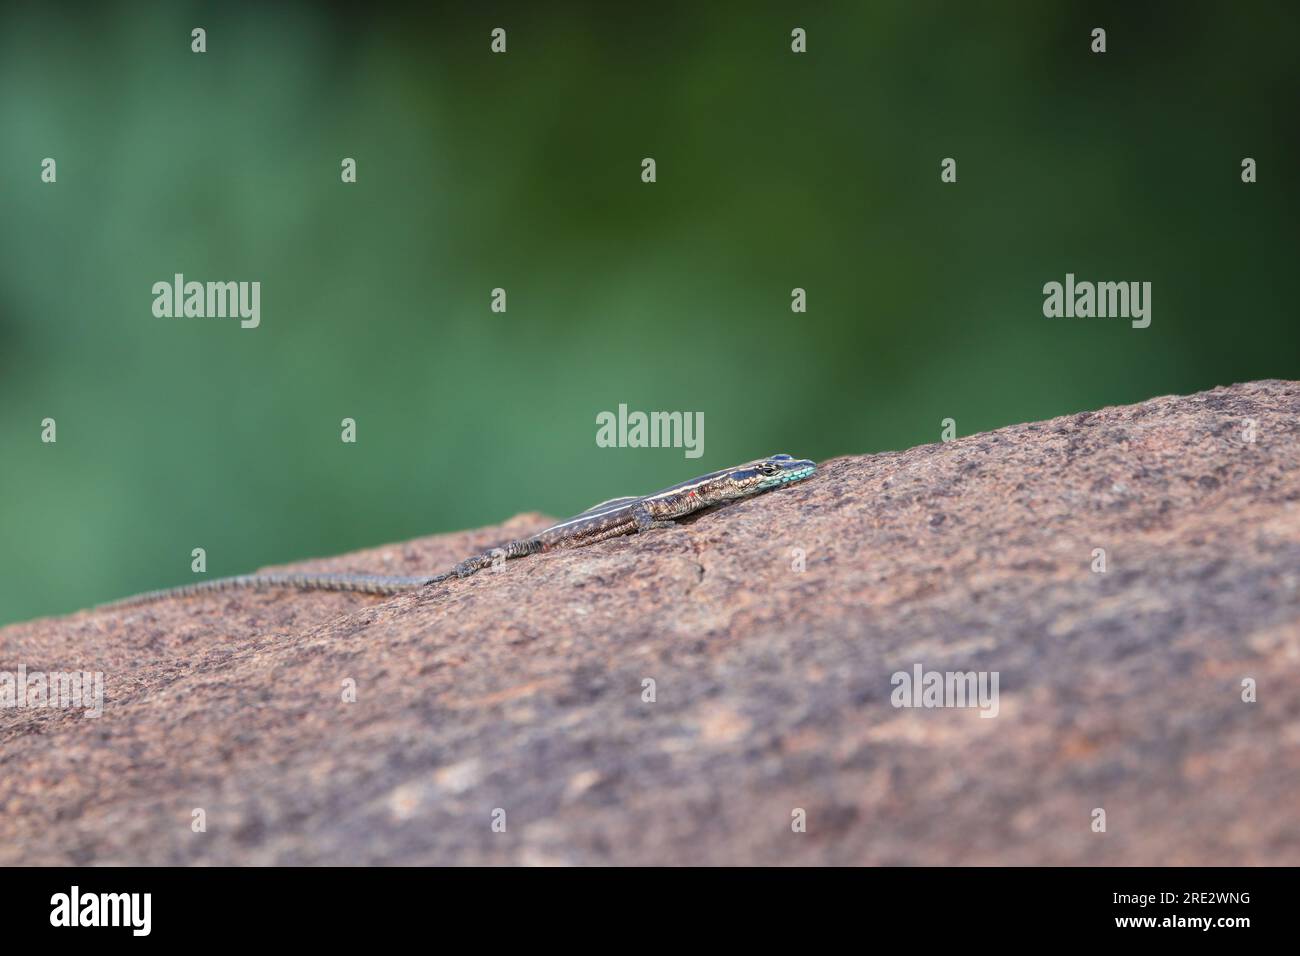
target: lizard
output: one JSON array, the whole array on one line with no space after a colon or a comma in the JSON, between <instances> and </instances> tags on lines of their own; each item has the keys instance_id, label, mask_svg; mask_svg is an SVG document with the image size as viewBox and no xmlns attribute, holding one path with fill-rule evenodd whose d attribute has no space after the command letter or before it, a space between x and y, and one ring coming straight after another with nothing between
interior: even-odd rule
<instances>
[{"instance_id":1,"label":"lizard","mask_svg":"<svg viewBox=\"0 0 1300 956\"><path fill-rule=\"evenodd\" d=\"M705 508L746 497L806 479L815 473L815 462L783 454L774 455L713 472L671 486L651 494L610 499L528 537L477 553L445 572L431 576L397 576L343 573L257 573L214 579L143 593L98 606L102 609L132 606L174 597L229 590L281 588L303 590L351 591L379 595L392 595L471 575L501 561L551 551L584 546L618 536L673 526L676 520Z\"/></svg>"}]
</instances>

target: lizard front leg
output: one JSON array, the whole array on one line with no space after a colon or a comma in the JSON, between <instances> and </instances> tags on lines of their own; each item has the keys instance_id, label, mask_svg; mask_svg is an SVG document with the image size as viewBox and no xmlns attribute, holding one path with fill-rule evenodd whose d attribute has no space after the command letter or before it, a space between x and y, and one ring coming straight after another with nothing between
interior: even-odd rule
<instances>
[{"instance_id":1,"label":"lizard front leg","mask_svg":"<svg viewBox=\"0 0 1300 956\"><path fill-rule=\"evenodd\" d=\"M644 532L654 529L675 527L675 522L671 519L656 517L648 505L643 502L633 510L633 516L635 523L635 531Z\"/></svg>"}]
</instances>

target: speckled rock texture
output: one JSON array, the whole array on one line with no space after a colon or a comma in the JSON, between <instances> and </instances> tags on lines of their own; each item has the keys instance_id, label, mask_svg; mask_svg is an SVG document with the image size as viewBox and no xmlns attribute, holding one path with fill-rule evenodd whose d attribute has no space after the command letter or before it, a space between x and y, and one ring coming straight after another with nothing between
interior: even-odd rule
<instances>
[{"instance_id":1,"label":"speckled rock texture","mask_svg":"<svg viewBox=\"0 0 1300 956\"><path fill-rule=\"evenodd\" d=\"M809 482L695 516L679 527L513 562L503 569L391 599L315 592L223 593L20 624L0 631L0 670L102 670L106 676L104 716L91 720L72 709L0 709L0 864L1300 864L1300 383L1266 381L1022 425L900 452L829 460ZM419 574L546 523L533 513L488 530L432 537L292 568ZM891 674L924 670L999 673L999 713L990 720L972 708L895 708ZM1106 832L1094 832L1095 807L1106 810ZM1257 701L1242 701L1245 678L1255 681Z\"/></svg>"}]
</instances>

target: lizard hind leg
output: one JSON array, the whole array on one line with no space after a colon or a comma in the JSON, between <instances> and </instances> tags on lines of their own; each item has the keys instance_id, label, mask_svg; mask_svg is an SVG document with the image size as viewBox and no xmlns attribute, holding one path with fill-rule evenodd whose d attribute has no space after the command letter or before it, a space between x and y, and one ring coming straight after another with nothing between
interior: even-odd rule
<instances>
[{"instance_id":1,"label":"lizard hind leg","mask_svg":"<svg viewBox=\"0 0 1300 956\"><path fill-rule=\"evenodd\" d=\"M489 567L494 563L496 554L501 553L499 548L477 554L458 563L452 570L452 575L458 578L465 578L484 568Z\"/></svg>"},{"instance_id":2,"label":"lizard hind leg","mask_svg":"<svg viewBox=\"0 0 1300 956\"><path fill-rule=\"evenodd\" d=\"M541 544L535 538L514 540L503 546L492 548L471 557L457 564L451 573L459 578L467 577L485 568L491 567L511 558L526 556L542 550Z\"/></svg>"}]
</instances>

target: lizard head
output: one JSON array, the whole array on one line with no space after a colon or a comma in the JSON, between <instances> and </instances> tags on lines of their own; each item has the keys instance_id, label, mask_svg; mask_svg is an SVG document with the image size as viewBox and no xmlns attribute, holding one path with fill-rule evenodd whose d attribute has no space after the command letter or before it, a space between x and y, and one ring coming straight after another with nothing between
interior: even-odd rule
<instances>
[{"instance_id":1,"label":"lizard head","mask_svg":"<svg viewBox=\"0 0 1300 956\"><path fill-rule=\"evenodd\" d=\"M815 463L810 460L794 458L787 454L775 454L731 469L726 474L730 490L728 497L738 498L802 480L815 473Z\"/></svg>"}]
</instances>

